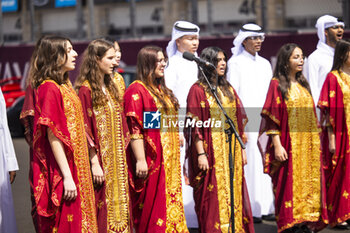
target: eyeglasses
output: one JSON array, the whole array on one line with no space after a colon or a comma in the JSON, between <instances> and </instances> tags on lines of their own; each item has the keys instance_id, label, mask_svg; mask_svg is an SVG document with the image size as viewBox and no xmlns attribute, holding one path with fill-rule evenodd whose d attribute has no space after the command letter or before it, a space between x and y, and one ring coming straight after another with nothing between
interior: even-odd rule
<instances>
[{"instance_id":1,"label":"eyeglasses","mask_svg":"<svg viewBox=\"0 0 350 233\"><path fill-rule=\"evenodd\" d=\"M246 38L254 41L258 41L259 39L262 43L264 41L265 37L263 36L251 36Z\"/></svg>"},{"instance_id":2,"label":"eyeglasses","mask_svg":"<svg viewBox=\"0 0 350 233\"><path fill-rule=\"evenodd\" d=\"M340 25L335 25L330 28L334 29L344 29L344 26Z\"/></svg>"},{"instance_id":3,"label":"eyeglasses","mask_svg":"<svg viewBox=\"0 0 350 233\"><path fill-rule=\"evenodd\" d=\"M167 64L168 63L168 59L164 58L165 59L161 59L157 61L158 64L162 64L163 63Z\"/></svg>"}]
</instances>

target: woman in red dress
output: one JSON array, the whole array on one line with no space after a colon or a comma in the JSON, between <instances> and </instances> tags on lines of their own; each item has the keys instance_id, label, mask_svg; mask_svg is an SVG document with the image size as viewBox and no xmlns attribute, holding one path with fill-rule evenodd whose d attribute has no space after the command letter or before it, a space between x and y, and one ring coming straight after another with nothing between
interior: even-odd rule
<instances>
[{"instance_id":1,"label":"woman in red dress","mask_svg":"<svg viewBox=\"0 0 350 233\"><path fill-rule=\"evenodd\" d=\"M295 44L286 44L279 50L276 66L261 115L262 119L260 128L259 145L263 155L264 171L272 177L273 187L275 195L275 207L278 232L309 232L322 229L328 222L325 200L325 193L324 176L322 170L320 131L315 111L314 103L310 91L310 87L302 73L304 59L302 49Z\"/></svg>"},{"instance_id":2,"label":"woman in red dress","mask_svg":"<svg viewBox=\"0 0 350 233\"><path fill-rule=\"evenodd\" d=\"M188 165L188 174L189 182L193 189L195 208L201 233L212 233L231 232L231 206L229 164L229 144L224 130L228 127L225 122L225 118L220 109L205 79L203 74L199 72L198 80L190 89L187 99L187 115L186 124L193 120L193 126L186 128L185 135L188 147L186 151L186 162ZM215 47L208 47L202 51L201 58L215 65L216 69L207 67L204 71L212 86L216 85L216 72L218 76L217 94L222 104L228 115L232 120L240 136L241 136L245 142L244 129L247 119L243 106L233 87L229 83L226 78L227 66L226 68L227 57L222 49ZM249 199L244 176L244 166L247 162L246 153L237 142L234 157L234 180L233 184L234 198L234 218L235 232L254 232L254 228ZM211 121L216 121L211 123L207 126L202 122ZM201 127L197 126L197 122L204 124ZM232 148L232 155L235 149Z\"/></svg>"},{"instance_id":3,"label":"woman in red dress","mask_svg":"<svg viewBox=\"0 0 350 233\"><path fill-rule=\"evenodd\" d=\"M75 60L77 56L69 39L57 36L47 36L42 39L35 59L31 68L32 76L31 84L34 90L34 121L33 138L32 185L36 206L38 231L43 233L52 232L73 233L82 232L97 233L96 213L93 188L88 153L88 149L81 103L68 78L68 71L75 69Z\"/></svg>"},{"instance_id":4,"label":"woman in red dress","mask_svg":"<svg viewBox=\"0 0 350 233\"><path fill-rule=\"evenodd\" d=\"M179 139L178 126L174 124L164 124L164 120L173 123L177 123L177 111L180 105L171 90L166 87L164 79L164 69L166 65L166 61L160 47L149 46L141 49L137 57L137 81L133 82L126 91L124 97L125 105L125 112L131 137L130 145L127 152L127 158L129 174L130 194L132 201L132 206L134 222L137 233L172 232L187 233L188 231L186 224L182 199L182 193L180 159L180 144Z\"/></svg>"},{"instance_id":5,"label":"woman in red dress","mask_svg":"<svg viewBox=\"0 0 350 233\"><path fill-rule=\"evenodd\" d=\"M347 39L338 41L335 48L334 60L332 70L328 75L323 85L318 103L321 113L321 117L324 128L323 132L324 146L323 150L325 155L324 157L327 189L327 202L330 225L333 226L338 225L339 228L346 228L346 220L350 220L350 130L350 108L348 107L350 103L350 40Z\"/></svg>"},{"instance_id":6,"label":"woman in red dress","mask_svg":"<svg viewBox=\"0 0 350 233\"><path fill-rule=\"evenodd\" d=\"M125 149L129 141L129 135L123 110L123 98L125 86L122 78L120 79L112 78L114 68L117 64L115 48L111 42L102 39L98 39L91 42L85 51L80 73L76 81L75 86L82 104L87 130L90 134L91 142L89 151L93 178L95 185L95 194L99 233L104 233L121 232L125 233L132 232L132 227L131 208L129 195L128 176L126 160Z\"/></svg>"}]
</instances>

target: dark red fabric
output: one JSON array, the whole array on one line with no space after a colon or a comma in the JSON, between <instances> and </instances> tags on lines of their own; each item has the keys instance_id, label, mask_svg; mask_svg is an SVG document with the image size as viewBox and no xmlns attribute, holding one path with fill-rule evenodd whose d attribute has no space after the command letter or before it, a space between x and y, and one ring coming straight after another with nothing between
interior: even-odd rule
<instances>
[{"instance_id":1,"label":"dark red fabric","mask_svg":"<svg viewBox=\"0 0 350 233\"><path fill-rule=\"evenodd\" d=\"M349 80L350 77L342 74L344 78L348 80L344 88L342 89L336 76L340 77L338 71L333 71L327 76L320 94L318 105L321 111L321 117L325 122L322 135L323 137L324 169L326 174L327 192L327 202L330 226L333 226L350 218L350 194L348 195L350 192L350 161L349 128L346 120L349 116L345 109L349 103L344 102L344 95L349 93L343 93L343 90L350 91ZM329 152L328 134L327 131L326 124L330 124L332 127L335 135L336 149L334 155Z\"/></svg>"},{"instance_id":2,"label":"dark red fabric","mask_svg":"<svg viewBox=\"0 0 350 233\"><path fill-rule=\"evenodd\" d=\"M215 158L212 141L212 132L210 127L206 128L190 127L185 129L186 145L187 143L185 166L187 165L186 171L190 184L193 188L193 193L195 204L195 208L201 233L208 233L221 232L221 230L216 228L215 224L220 222L218 197L217 196L217 183L214 166L215 162ZM210 117L210 107L203 87L199 83L195 83L190 90L187 99L187 116L191 115L197 118L196 120L207 121ZM243 218L245 218L249 221L243 223L245 232L254 232L254 228L248 193L244 176L243 178L242 186L243 212ZM194 142L197 137L207 143L207 155L210 168L206 173L199 169L198 164L198 157ZM237 110L236 115L238 126L238 131L241 137L243 136L244 128L244 121L246 121L246 115L239 99L235 91L234 92ZM209 192L207 188L209 184L213 184L213 189ZM241 156L241 153L236 152L236 156ZM201 103L205 103L205 107L201 106Z\"/></svg>"},{"instance_id":3,"label":"dark red fabric","mask_svg":"<svg viewBox=\"0 0 350 233\"><path fill-rule=\"evenodd\" d=\"M30 151L29 156L30 154L29 175L30 188L31 196L32 208L31 213L35 229L38 231L37 217L36 206L34 196L32 180L33 180L33 140L34 110L35 108L34 103L35 99L34 95L34 91L30 84L28 85L26 89L25 99L24 102L20 116L21 123L22 123L25 129L24 134L26 140L30 148L29 149Z\"/></svg>"}]
</instances>

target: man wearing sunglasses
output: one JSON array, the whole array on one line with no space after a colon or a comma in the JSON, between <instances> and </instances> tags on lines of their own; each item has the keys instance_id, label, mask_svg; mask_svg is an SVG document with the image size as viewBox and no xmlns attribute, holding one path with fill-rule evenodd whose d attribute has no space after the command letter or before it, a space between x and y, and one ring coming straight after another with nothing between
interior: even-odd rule
<instances>
[{"instance_id":1,"label":"man wearing sunglasses","mask_svg":"<svg viewBox=\"0 0 350 233\"><path fill-rule=\"evenodd\" d=\"M233 55L228 62L228 80L235 89L242 102L248 117L248 123L245 129L247 135L248 141L246 148L248 164L245 167L245 174L251 205L253 215L255 223L260 223L262 218L266 220L274 220L274 214L273 194L272 190L271 179L268 175L263 173L262 159L257 143L260 121L261 121L260 114L262 108L265 100L269 84L272 77L272 73L271 64L264 58L258 55L264 40L264 34L260 26L251 23L243 25L233 42L234 47L231 50Z\"/></svg>"},{"instance_id":2,"label":"man wearing sunglasses","mask_svg":"<svg viewBox=\"0 0 350 233\"><path fill-rule=\"evenodd\" d=\"M317 105L321 89L328 73L330 72L332 67L334 54L334 49L337 41L342 39L344 31L344 22L343 22L332 16L328 15L324 15L319 18L316 23L317 33L319 40L317 45L317 49L309 56L305 63L305 74L309 82L315 105Z\"/></svg>"}]
</instances>

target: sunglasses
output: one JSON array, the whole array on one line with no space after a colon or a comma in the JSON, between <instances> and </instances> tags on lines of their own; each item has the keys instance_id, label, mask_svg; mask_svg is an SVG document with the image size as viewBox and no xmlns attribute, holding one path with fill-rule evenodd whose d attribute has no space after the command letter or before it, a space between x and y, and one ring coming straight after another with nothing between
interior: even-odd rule
<instances>
[{"instance_id":1,"label":"sunglasses","mask_svg":"<svg viewBox=\"0 0 350 233\"><path fill-rule=\"evenodd\" d=\"M259 39L262 43L264 41L265 37L263 36L251 36L246 38L254 41L258 41Z\"/></svg>"}]
</instances>

